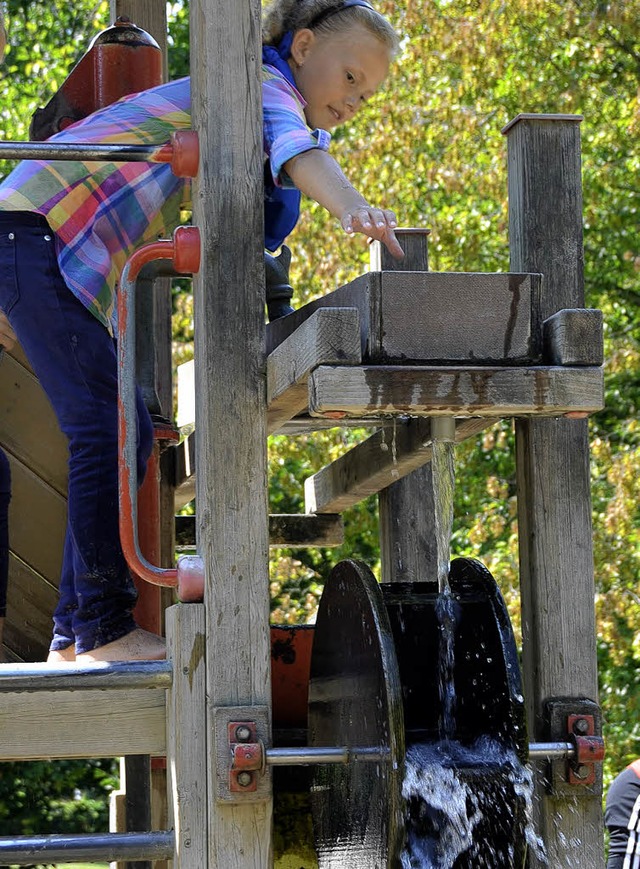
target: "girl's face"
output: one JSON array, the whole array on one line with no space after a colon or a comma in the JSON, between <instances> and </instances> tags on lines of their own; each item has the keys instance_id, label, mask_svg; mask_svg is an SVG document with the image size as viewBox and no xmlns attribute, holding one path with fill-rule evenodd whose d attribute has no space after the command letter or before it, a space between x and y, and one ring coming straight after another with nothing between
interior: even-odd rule
<instances>
[{"instance_id":1,"label":"girl's face","mask_svg":"<svg viewBox=\"0 0 640 869\"><path fill-rule=\"evenodd\" d=\"M361 24L357 23L346 30L319 36L308 28L295 32L291 52L291 65L296 86L306 101L305 116L310 127L329 130L351 119L359 109L380 87L387 75L390 63L390 54L385 45Z\"/></svg>"}]
</instances>

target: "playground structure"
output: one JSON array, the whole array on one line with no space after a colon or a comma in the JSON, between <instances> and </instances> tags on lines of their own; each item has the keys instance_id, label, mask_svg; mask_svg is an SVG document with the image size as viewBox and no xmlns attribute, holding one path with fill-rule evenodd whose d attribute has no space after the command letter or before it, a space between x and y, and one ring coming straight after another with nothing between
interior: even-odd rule
<instances>
[{"instance_id":1,"label":"playground structure","mask_svg":"<svg viewBox=\"0 0 640 869\"><path fill-rule=\"evenodd\" d=\"M579 117L521 115L508 127L511 275L429 274L424 233L408 231L403 239L408 256L398 272L377 247L372 272L278 322L264 328L258 75L238 76L234 64L215 64L216 56L244 58L247 44L257 39L255 3L193 4L193 114L201 152L194 217L204 255L196 281L196 483L198 558L203 570L204 602L174 605L167 613L168 662L65 671L11 668L2 678L3 757L167 755L170 817L167 830L72 843L50 840L49 858L142 860L171 859L179 867L270 867L271 767L277 763L318 763L322 746L297 747L297 759L273 745L267 561L268 525L265 440L268 433L379 421L379 432L306 482L307 511L331 517L366 495L379 491L383 584L432 583L435 575L433 484L429 460L438 420L456 421L450 436L459 442L502 417L516 417L523 629L523 680L530 739L551 762L544 776L535 752L537 795L535 823L553 866L579 865L602 867L601 777L587 755L601 733L597 697L587 429L586 416L602 407L602 343L600 314L583 309ZM11 623L18 648L30 635L38 652L48 634L54 589L30 585L42 622ZM349 760L356 745L345 728L335 746L325 743L324 760ZM21 854L0 850L9 862L30 861L36 844L28 842ZM349 866L371 866L356 851ZM239 118L231 109L239 103L252 109ZM56 704L44 734L40 718ZM386 670L378 672L386 689L392 684ZM136 11L129 17L152 31ZM74 720L73 746L66 734ZM214 119L228 117L224 131Z\"/></svg>"}]
</instances>

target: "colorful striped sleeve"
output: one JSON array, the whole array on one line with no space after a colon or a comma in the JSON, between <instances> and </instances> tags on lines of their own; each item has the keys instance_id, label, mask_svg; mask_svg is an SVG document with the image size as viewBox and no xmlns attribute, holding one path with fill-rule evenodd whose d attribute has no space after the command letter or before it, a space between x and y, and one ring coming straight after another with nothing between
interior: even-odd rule
<instances>
[{"instance_id":1,"label":"colorful striped sleeve","mask_svg":"<svg viewBox=\"0 0 640 869\"><path fill-rule=\"evenodd\" d=\"M264 66L262 90L263 100L263 132L264 152L269 162L274 184L284 187L295 187L283 167L288 160L306 151L316 148L327 151L332 137L327 131L320 129L310 130L306 123L304 112L305 100L284 77L272 67Z\"/></svg>"}]
</instances>

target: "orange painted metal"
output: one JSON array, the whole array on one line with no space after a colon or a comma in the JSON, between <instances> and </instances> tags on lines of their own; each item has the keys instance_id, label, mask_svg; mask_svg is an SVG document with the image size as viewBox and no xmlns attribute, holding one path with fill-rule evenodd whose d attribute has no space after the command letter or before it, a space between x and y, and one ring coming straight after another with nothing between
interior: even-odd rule
<instances>
[{"instance_id":1,"label":"orange painted metal","mask_svg":"<svg viewBox=\"0 0 640 869\"><path fill-rule=\"evenodd\" d=\"M307 728L307 710L311 657L314 629L311 624L301 626L271 626L271 662L273 725L275 729Z\"/></svg>"},{"instance_id":2,"label":"orange painted metal","mask_svg":"<svg viewBox=\"0 0 640 869\"><path fill-rule=\"evenodd\" d=\"M136 26L126 17L119 17L114 25L97 34L86 53L72 70L59 89L46 106L35 111L31 125L30 136L32 140L43 141L73 123L129 94L138 92L161 84L163 80L163 59L162 52L156 41L147 33Z\"/></svg>"}]
</instances>

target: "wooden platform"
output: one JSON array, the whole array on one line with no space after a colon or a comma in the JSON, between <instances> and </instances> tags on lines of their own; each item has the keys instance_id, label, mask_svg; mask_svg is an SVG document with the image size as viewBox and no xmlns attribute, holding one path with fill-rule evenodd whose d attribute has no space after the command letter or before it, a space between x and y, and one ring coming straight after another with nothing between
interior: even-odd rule
<instances>
[{"instance_id":1,"label":"wooden platform","mask_svg":"<svg viewBox=\"0 0 640 869\"><path fill-rule=\"evenodd\" d=\"M457 442L474 436L500 417L585 416L603 407L602 325L600 312L579 309L558 312L542 323L539 313L542 276L535 274L450 274L382 271L370 273L266 327L267 433L299 434L336 426L367 427L372 435L305 482L306 515L270 517L270 545L309 546L339 545L343 538L341 512L369 495L379 491L431 460L430 416L455 416ZM48 401L19 348L0 362L0 443L9 455L14 483L10 515L10 581L5 641L10 659L41 661L46 655L57 594L66 521L67 446ZM195 437L193 433L178 447L163 454L163 469L175 483L177 509L194 497Z\"/></svg>"}]
</instances>

